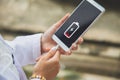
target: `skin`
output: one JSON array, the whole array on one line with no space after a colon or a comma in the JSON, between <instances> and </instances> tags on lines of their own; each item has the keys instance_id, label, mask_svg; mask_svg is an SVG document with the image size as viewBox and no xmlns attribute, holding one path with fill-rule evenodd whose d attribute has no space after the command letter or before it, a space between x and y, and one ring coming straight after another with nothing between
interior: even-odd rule
<instances>
[{"instance_id":1,"label":"skin","mask_svg":"<svg viewBox=\"0 0 120 80\"><path fill-rule=\"evenodd\" d=\"M60 62L59 64L60 59L60 55L61 55L59 51L56 50L58 49L52 48L48 53L41 57L37 63L34 68L34 74L36 75L43 76L47 79L45 80L53 80L59 71L60 67Z\"/></svg>"},{"instance_id":2,"label":"skin","mask_svg":"<svg viewBox=\"0 0 120 80\"><path fill-rule=\"evenodd\" d=\"M53 41L51 37L52 37L52 36L61 25L69 18L70 14L66 14L62 19L55 24L49 29L44 33L41 39L41 50L42 56L38 57L36 60L37 63L36 64L34 67L34 69L33 74L43 76L47 79L45 80L53 80L55 78L59 71L60 67L59 60L60 62L60 55L62 54L66 55L70 55L71 54L73 50L77 50L80 43L81 44L83 41L84 40L80 37L77 42L72 44L72 46L70 50L66 52L60 48L56 49L54 46L58 45Z\"/></svg>"}]
</instances>

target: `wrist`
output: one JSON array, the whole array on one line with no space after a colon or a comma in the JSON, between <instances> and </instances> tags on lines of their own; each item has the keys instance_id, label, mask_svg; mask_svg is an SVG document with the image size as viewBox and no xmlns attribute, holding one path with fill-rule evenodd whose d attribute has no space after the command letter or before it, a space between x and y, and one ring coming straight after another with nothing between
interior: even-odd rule
<instances>
[{"instance_id":1,"label":"wrist","mask_svg":"<svg viewBox=\"0 0 120 80\"><path fill-rule=\"evenodd\" d=\"M44 34L44 32L41 36L40 45L41 43L41 54L45 53L44 52L44 47L43 49L44 41L44 36L43 38Z\"/></svg>"}]
</instances>

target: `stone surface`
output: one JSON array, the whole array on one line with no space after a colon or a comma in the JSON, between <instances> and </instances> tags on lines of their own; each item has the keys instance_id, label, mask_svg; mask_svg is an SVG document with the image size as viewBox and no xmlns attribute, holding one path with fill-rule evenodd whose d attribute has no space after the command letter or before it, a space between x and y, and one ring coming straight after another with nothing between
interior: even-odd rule
<instances>
[{"instance_id":1,"label":"stone surface","mask_svg":"<svg viewBox=\"0 0 120 80\"><path fill-rule=\"evenodd\" d=\"M93 26L85 35L85 38L93 40L105 41L108 42L106 41L116 43L120 43L120 37L117 36L120 36L120 13L108 11L106 11L106 12Z\"/></svg>"}]
</instances>

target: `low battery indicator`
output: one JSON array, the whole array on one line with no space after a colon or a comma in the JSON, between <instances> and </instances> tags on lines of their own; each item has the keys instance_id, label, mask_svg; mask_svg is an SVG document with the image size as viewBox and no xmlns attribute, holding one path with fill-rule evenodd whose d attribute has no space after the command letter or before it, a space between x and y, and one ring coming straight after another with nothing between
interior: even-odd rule
<instances>
[{"instance_id":1,"label":"low battery indicator","mask_svg":"<svg viewBox=\"0 0 120 80\"><path fill-rule=\"evenodd\" d=\"M79 28L80 27L78 22L73 22L67 29L64 33L64 35L68 38L70 38Z\"/></svg>"}]
</instances>

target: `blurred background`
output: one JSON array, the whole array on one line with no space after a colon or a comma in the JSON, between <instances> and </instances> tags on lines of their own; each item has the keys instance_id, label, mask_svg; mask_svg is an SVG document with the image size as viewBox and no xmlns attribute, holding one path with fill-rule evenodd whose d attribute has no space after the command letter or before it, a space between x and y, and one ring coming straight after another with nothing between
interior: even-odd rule
<instances>
[{"instance_id":1,"label":"blurred background","mask_svg":"<svg viewBox=\"0 0 120 80\"><path fill-rule=\"evenodd\" d=\"M106 8L106 10L105 14L101 16L101 17L93 26L84 36L84 40L85 40L83 44L78 47L80 48L76 51L70 56L62 56L61 63L62 68L61 68L60 72L56 78L56 80L120 80L120 0L95 0ZM55 23L59 20L67 13L71 13L75 8L81 1L82 0L0 0L0 32L4 38L8 40L12 40L17 36L24 35L28 35L41 32L44 32ZM28 65L24 67L24 69L28 77L31 75L33 69L33 65Z\"/></svg>"}]
</instances>

